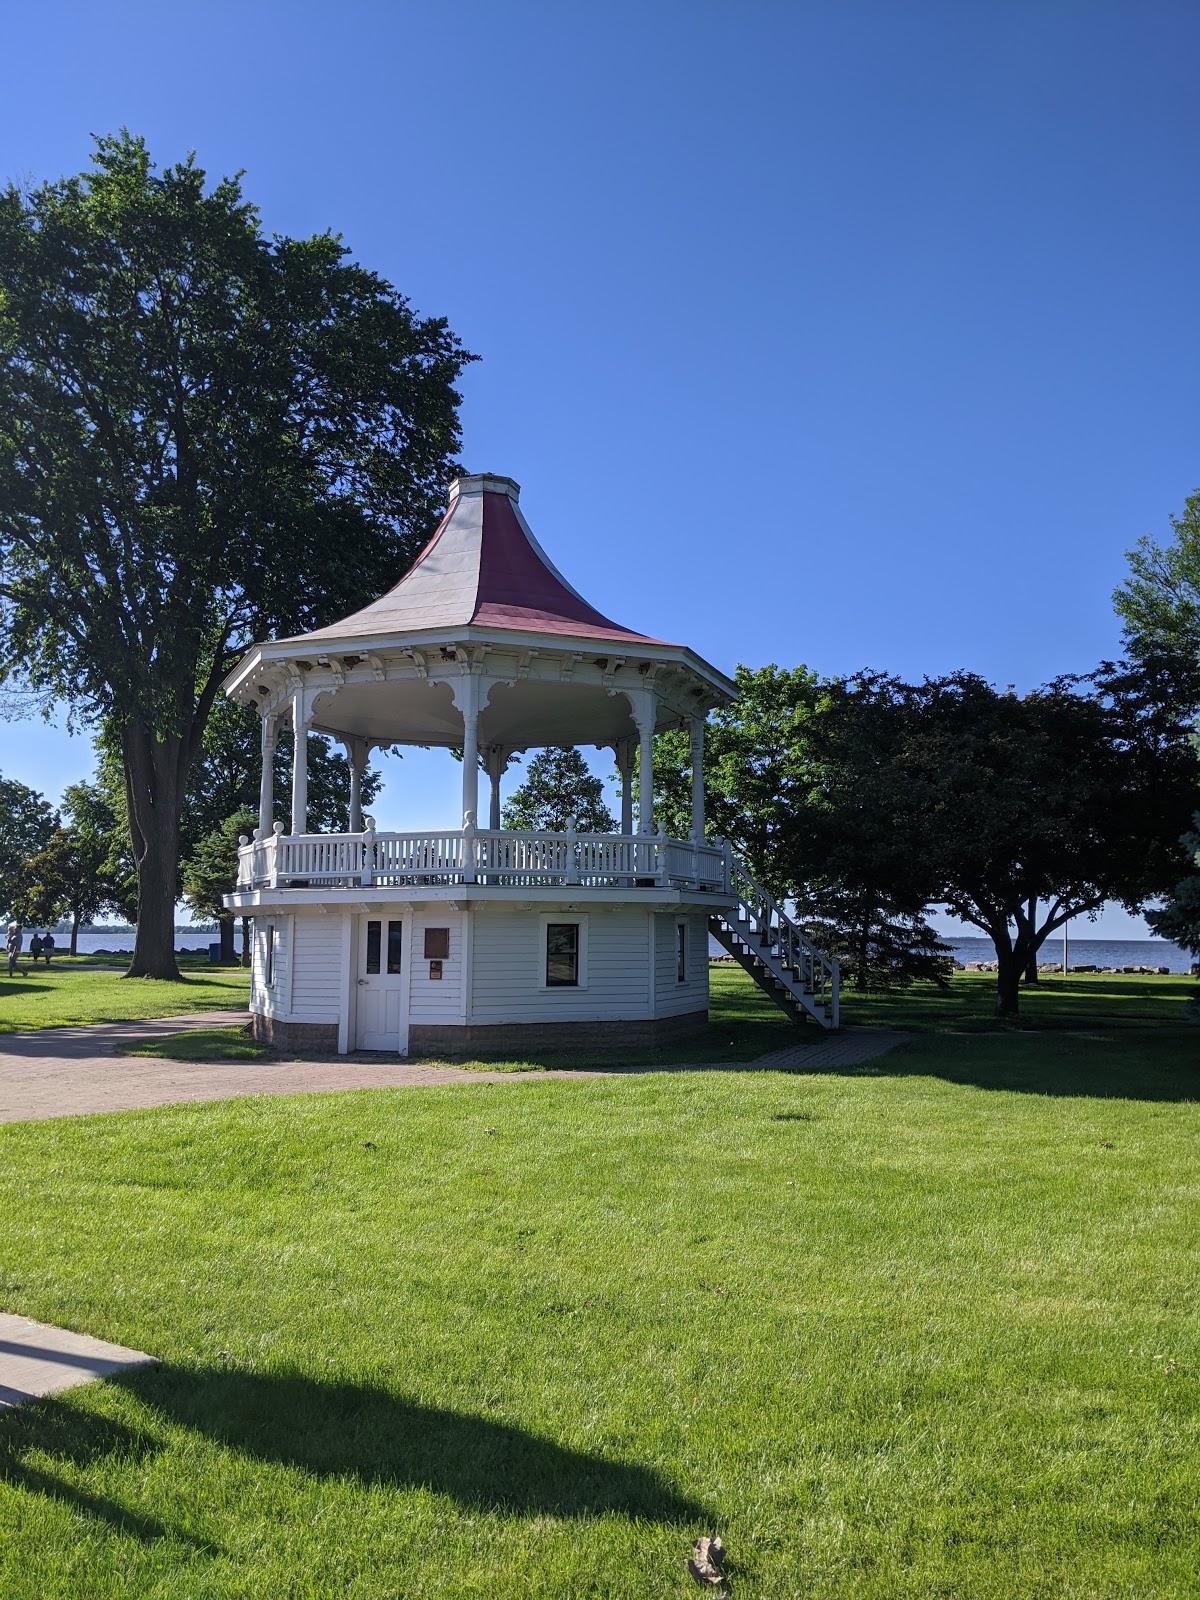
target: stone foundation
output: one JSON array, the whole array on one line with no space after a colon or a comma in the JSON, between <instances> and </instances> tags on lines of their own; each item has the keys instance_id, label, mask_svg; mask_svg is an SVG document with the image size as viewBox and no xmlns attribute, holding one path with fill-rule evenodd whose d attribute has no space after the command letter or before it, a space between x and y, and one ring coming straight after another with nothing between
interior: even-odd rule
<instances>
[{"instance_id":1,"label":"stone foundation","mask_svg":"<svg viewBox=\"0 0 1200 1600\"><path fill-rule=\"evenodd\" d=\"M463 1057L475 1054L498 1055L509 1052L598 1050L613 1054L621 1049L644 1049L694 1037L708 1026L708 1011L704 1010L671 1017L607 1021L549 1022L451 1025L431 1024L410 1026L409 1056Z\"/></svg>"},{"instance_id":2,"label":"stone foundation","mask_svg":"<svg viewBox=\"0 0 1200 1600\"><path fill-rule=\"evenodd\" d=\"M279 1050L298 1054L328 1056L337 1054L338 1044L338 1024L290 1021L281 1020L266 1014L253 1013L252 1018L252 1029L255 1040Z\"/></svg>"}]
</instances>

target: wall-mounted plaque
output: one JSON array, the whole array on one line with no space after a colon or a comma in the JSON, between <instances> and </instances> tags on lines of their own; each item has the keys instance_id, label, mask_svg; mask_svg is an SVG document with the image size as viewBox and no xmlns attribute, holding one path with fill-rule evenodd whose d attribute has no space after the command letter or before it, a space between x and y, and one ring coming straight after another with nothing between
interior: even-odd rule
<instances>
[{"instance_id":1,"label":"wall-mounted plaque","mask_svg":"<svg viewBox=\"0 0 1200 1600\"><path fill-rule=\"evenodd\" d=\"M443 963L441 959L435 959L429 961L429 976L431 980L441 980L443 976Z\"/></svg>"}]
</instances>

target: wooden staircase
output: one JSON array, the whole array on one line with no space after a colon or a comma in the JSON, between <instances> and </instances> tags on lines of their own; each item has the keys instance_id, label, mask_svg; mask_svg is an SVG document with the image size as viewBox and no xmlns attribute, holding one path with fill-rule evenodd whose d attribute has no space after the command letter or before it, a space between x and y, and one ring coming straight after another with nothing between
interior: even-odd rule
<instances>
[{"instance_id":1,"label":"wooden staircase","mask_svg":"<svg viewBox=\"0 0 1200 1600\"><path fill-rule=\"evenodd\" d=\"M729 886L737 901L733 910L717 912L709 918L709 932L750 975L760 989L796 1023L809 1017L831 1032L839 1027L839 970L837 961L826 956L808 941L801 929L756 881L741 861L729 853Z\"/></svg>"}]
</instances>

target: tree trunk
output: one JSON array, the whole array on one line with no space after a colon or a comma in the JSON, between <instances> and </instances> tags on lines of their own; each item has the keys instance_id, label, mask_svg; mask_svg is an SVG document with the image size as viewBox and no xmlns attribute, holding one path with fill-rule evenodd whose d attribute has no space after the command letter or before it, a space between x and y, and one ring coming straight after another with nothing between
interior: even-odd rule
<instances>
[{"instance_id":1,"label":"tree trunk","mask_svg":"<svg viewBox=\"0 0 1200 1600\"><path fill-rule=\"evenodd\" d=\"M232 964L236 961L234 934L234 919L229 917L219 919L218 924L220 943L220 952L219 959L222 964Z\"/></svg>"},{"instance_id":2,"label":"tree trunk","mask_svg":"<svg viewBox=\"0 0 1200 1600\"><path fill-rule=\"evenodd\" d=\"M81 917L80 912L76 907L72 912L72 917L69 947L69 955L73 957L77 956L77 943Z\"/></svg>"},{"instance_id":3,"label":"tree trunk","mask_svg":"<svg viewBox=\"0 0 1200 1600\"><path fill-rule=\"evenodd\" d=\"M1023 963L1017 952L998 948L997 953L998 960L996 1014L998 1019L1016 1021L1019 1015L1020 981Z\"/></svg>"},{"instance_id":4,"label":"tree trunk","mask_svg":"<svg viewBox=\"0 0 1200 1600\"><path fill-rule=\"evenodd\" d=\"M137 911L134 954L126 976L179 979L174 946L174 921L178 884L179 828L187 766L182 740L176 736L158 740L146 729L132 723L123 730L122 739L131 840L138 878Z\"/></svg>"},{"instance_id":5,"label":"tree trunk","mask_svg":"<svg viewBox=\"0 0 1200 1600\"><path fill-rule=\"evenodd\" d=\"M250 929L251 921L249 917L243 916L241 920L242 943L241 958L241 965L245 968L249 968L251 964L250 937Z\"/></svg>"},{"instance_id":6,"label":"tree trunk","mask_svg":"<svg viewBox=\"0 0 1200 1600\"><path fill-rule=\"evenodd\" d=\"M1031 940L1031 949L1025 964L1024 973L1024 983L1029 984L1035 984L1039 983L1038 966L1038 945ZM1031 897L1028 903L1028 915L1031 934L1036 930L1037 916L1037 897Z\"/></svg>"}]
</instances>

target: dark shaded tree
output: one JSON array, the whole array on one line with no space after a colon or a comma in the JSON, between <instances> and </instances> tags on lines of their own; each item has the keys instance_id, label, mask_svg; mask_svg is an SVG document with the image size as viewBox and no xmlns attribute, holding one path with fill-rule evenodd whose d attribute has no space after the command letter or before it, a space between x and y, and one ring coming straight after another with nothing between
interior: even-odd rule
<instances>
[{"instance_id":1,"label":"dark shaded tree","mask_svg":"<svg viewBox=\"0 0 1200 1600\"><path fill-rule=\"evenodd\" d=\"M502 811L503 827L516 830L565 831L572 826L583 833L613 833L618 824L605 803L603 782L591 773L578 750L571 747L549 747L536 753L527 766L524 781L512 794Z\"/></svg>"},{"instance_id":2,"label":"dark shaded tree","mask_svg":"<svg viewBox=\"0 0 1200 1600\"><path fill-rule=\"evenodd\" d=\"M1165 545L1145 536L1128 556L1130 572L1125 584L1114 594L1114 603L1123 623L1127 649L1132 659L1151 675L1169 673L1175 684L1176 705L1185 716L1200 714L1200 490L1186 499L1181 517L1171 517L1172 537ZM1163 907L1146 913L1151 930L1194 952L1200 951L1200 874L1187 873L1169 890ZM1195 832L1189 832L1180 840L1186 851L1200 848ZM1200 814L1194 824L1200 830Z\"/></svg>"},{"instance_id":3,"label":"dark shaded tree","mask_svg":"<svg viewBox=\"0 0 1200 1600\"><path fill-rule=\"evenodd\" d=\"M949 947L940 939L921 912L895 910L883 894L878 891L852 890L826 880L797 900L796 913L810 939L827 954L837 957L844 980L862 993L902 988L919 979L945 988L955 967Z\"/></svg>"},{"instance_id":4,"label":"dark shaded tree","mask_svg":"<svg viewBox=\"0 0 1200 1600\"><path fill-rule=\"evenodd\" d=\"M913 686L879 675L846 688L896 725L894 754L879 774L871 809L893 819L902 837L928 840L925 858L941 879L932 899L989 936L997 953L997 1014L1017 1017L1020 978L1045 939L1071 917L1093 914L1109 899L1138 911L1177 879L1183 855L1176 841L1190 809L1197 774L1168 685L1124 664L1103 667L1085 679L1059 680L1023 698L998 691L973 674L958 673Z\"/></svg>"},{"instance_id":5,"label":"dark shaded tree","mask_svg":"<svg viewBox=\"0 0 1200 1600\"><path fill-rule=\"evenodd\" d=\"M1147 920L1152 930L1160 936L1173 941L1196 956L1200 956L1200 810L1193 815L1191 830L1182 836L1181 845L1191 853L1196 870L1188 873L1175 884L1163 907L1147 912Z\"/></svg>"},{"instance_id":6,"label":"dark shaded tree","mask_svg":"<svg viewBox=\"0 0 1200 1600\"><path fill-rule=\"evenodd\" d=\"M923 829L909 837L897 827L880 774L887 774L898 732L887 716L802 667L784 670L774 665L760 669L737 668L738 702L713 714L706 735L706 819L710 833L727 838L777 900L791 903L813 941L843 962L848 979L862 989L896 985L919 979L946 981L949 955L923 916L937 880ZM655 744L656 810L669 832L690 831L690 758L687 734L673 731L658 735Z\"/></svg>"},{"instance_id":7,"label":"dark shaded tree","mask_svg":"<svg viewBox=\"0 0 1200 1600\"><path fill-rule=\"evenodd\" d=\"M364 603L404 570L433 528L459 441L456 380L468 357L442 319L421 319L387 282L353 262L337 237L269 238L235 177L211 184L193 158L159 172L140 139L126 134L98 139L90 172L28 190L13 185L0 196L0 664L107 726L120 747L138 890L137 934L131 975L175 976L173 928L182 810L220 681L252 638L313 628Z\"/></svg>"}]
</instances>

